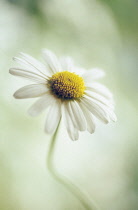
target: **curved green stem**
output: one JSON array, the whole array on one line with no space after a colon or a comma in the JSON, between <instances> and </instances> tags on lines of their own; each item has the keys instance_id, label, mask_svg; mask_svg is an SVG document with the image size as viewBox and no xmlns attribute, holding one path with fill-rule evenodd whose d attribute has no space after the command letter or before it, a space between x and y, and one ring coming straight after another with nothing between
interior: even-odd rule
<instances>
[{"instance_id":1,"label":"curved green stem","mask_svg":"<svg viewBox=\"0 0 138 210\"><path fill-rule=\"evenodd\" d=\"M55 180L65 187L66 188L81 202L83 206L86 210L95 210L97 209L94 204L92 208L91 205L90 199L87 198L85 194L80 191L77 186L76 186L72 183L67 178L62 175L58 174L58 173L55 168L53 162L53 156L55 147L56 139L59 127L59 124L53 136L50 144L48 153L47 158L47 166L49 170L49 171ZM60 125L60 122L59 123Z\"/></svg>"}]
</instances>

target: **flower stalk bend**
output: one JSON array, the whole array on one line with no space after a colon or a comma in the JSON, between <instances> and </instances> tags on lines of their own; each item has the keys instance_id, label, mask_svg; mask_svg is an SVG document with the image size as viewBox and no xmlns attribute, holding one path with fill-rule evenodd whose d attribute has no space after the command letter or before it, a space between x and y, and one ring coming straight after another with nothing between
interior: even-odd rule
<instances>
[{"instance_id":1,"label":"flower stalk bend","mask_svg":"<svg viewBox=\"0 0 138 210\"><path fill-rule=\"evenodd\" d=\"M91 207L91 203L90 199L87 198L85 194L78 189L78 187L73 184L69 179L62 175L61 175L56 171L53 160L54 156L53 157L56 143L56 138L58 133L60 121L58 125L58 126L54 134L53 135L52 140L51 140L48 153L47 158L46 160L48 169L52 176L56 181L62 185L69 191L80 201L84 208L84 209L89 210L98 210L96 206L93 203L93 207Z\"/></svg>"}]
</instances>

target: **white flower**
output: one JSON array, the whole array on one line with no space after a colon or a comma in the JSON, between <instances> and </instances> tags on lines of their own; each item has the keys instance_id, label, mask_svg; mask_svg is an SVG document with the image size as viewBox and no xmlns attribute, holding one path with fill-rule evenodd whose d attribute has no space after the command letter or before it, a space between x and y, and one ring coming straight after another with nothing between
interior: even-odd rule
<instances>
[{"instance_id":1,"label":"white flower","mask_svg":"<svg viewBox=\"0 0 138 210\"><path fill-rule=\"evenodd\" d=\"M18 99L40 97L33 105L29 110L29 114L33 116L37 116L39 114L45 109L49 107L45 125L45 131L48 133L53 133L56 129L62 115L68 134L72 140L76 140L80 137L78 131L84 131L86 130L92 134L95 130L95 121L94 117L100 119L103 123L107 123L111 121L116 121L116 117L114 113L114 107L111 93L105 86L98 83L94 81L104 76L104 72L99 69L92 69L87 71L81 68L77 68L70 57L63 57L60 59L57 58L55 54L48 50L44 50L43 53L46 62L46 66L32 57L24 53L20 53L20 58L14 56L14 60L23 66L23 68L12 68L8 71L13 75L23 77L35 82L35 84L28 85L18 90L14 93L14 97Z\"/></svg>"}]
</instances>

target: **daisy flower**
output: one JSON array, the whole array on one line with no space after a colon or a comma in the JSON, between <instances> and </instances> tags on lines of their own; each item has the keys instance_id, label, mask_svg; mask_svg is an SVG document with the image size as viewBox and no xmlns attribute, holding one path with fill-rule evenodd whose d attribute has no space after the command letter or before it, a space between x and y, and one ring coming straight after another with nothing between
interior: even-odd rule
<instances>
[{"instance_id":1,"label":"daisy flower","mask_svg":"<svg viewBox=\"0 0 138 210\"><path fill-rule=\"evenodd\" d=\"M86 130L92 134L95 130L95 117L104 123L108 123L111 121L116 121L116 117L114 113L114 105L111 92L103 85L95 81L104 76L104 72L101 70L96 68L88 70L75 66L73 60L69 57L62 57L58 59L55 54L48 50L43 50L43 55L46 63L45 65L40 62L29 55L24 53L20 53L20 57L14 57L13 59L24 67L20 68L18 67L9 69L10 74L28 79L36 83L35 84L31 84L21 88L14 93L14 97L18 99L33 98L40 97L32 106L28 111L31 116L36 116L47 108L49 108L45 124L45 131L48 133L53 133L56 129L62 116L64 121L68 134L72 140L77 140L79 137L79 131L84 131Z\"/></svg>"}]
</instances>

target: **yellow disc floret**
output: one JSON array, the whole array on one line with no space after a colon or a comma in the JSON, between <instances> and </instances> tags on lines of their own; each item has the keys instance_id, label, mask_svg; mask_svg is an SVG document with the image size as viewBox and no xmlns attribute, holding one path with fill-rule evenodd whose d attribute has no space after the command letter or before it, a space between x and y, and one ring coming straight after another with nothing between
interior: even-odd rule
<instances>
[{"instance_id":1,"label":"yellow disc floret","mask_svg":"<svg viewBox=\"0 0 138 210\"><path fill-rule=\"evenodd\" d=\"M82 97L85 89L84 81L82 77L79 76L74 73L66 71L62 71L64 72L59 72L54 74L48 81L48 85L53 94L59 98L64 99L78 99Z\"/></svg>"}]
</instances>

